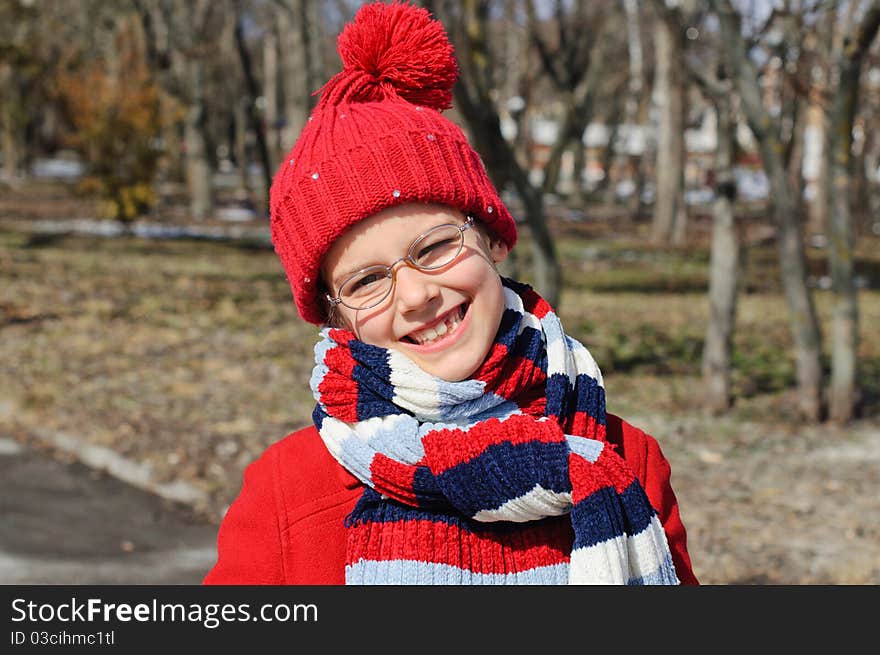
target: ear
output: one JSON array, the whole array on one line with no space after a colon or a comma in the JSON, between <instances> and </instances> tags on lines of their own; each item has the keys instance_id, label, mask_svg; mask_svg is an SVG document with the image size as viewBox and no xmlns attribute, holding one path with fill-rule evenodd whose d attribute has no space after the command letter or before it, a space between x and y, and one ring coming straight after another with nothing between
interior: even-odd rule
<instances>
[{"instance_id":1,"label":"ear","mask_svg":"<svg viewBox=\"0 0 880 655\"><path fill-rule=\"evenodd\" d=\"M502 262L507 258L510 249L504 240L492 234L489 239L490 252L493 262L497 264Z\"/></svg>"}]
</instances>

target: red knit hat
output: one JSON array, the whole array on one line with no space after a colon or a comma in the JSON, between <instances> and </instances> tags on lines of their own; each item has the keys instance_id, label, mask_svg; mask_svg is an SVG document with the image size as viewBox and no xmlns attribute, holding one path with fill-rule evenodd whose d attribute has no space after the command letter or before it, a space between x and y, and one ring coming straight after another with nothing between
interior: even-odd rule
<instances>
[{"instance_id":1,"label":"red knit hat","mask_svg":"<svg viewBox=\"0 0 880 655\"><path fill-rule=\"evenodd\" d=\"M273 178L270 199L272 241L286 272L301 318L317 325L326 319L317 300L317 282L322 260L332 243L350 226L390 206L413 202L435 203L451 206L482 221L511 248L517 237L514 221L488 177L480 159L459 127L439 113L451 106L452 87L457 77L457 65L444 27L424 9L405 4L374 4L364 5L339 36L336 44L344 66L321 90L320 101L298 139Z\"/></svg>"}]
</instances>

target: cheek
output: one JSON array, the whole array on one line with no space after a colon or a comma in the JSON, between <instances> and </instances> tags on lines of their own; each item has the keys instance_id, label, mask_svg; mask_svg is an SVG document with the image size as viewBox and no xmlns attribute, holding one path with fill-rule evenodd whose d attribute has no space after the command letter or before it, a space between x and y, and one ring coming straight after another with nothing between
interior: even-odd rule
<instances>
[{"instance_id":1,"label":"cheek","mask_svg":"<svg viewBox=\"0 0 880 655\"><path fill-rule=\"evenodd\" d=\"M361 312L360 316L351 317L350 323L353 331L360 340L366 343L383 346L393 342L393 312L389 309L373 313Z\"/></svg>"},{"instance_id":2,"label":"cheek","mask_svg":"<svg viewBox=\"0 0 880 655\"><path fill-rule=\"evenodd\" d=\"M487 318L487 324L493 332L497 330L506 306L503 289L499 279L496 283L486 289L485 293L486 297L486 305L485 310L489 315Z\"/></svg>"},{"instance_id":3,"label":"cheek","mask_svg":"<svg viewBox=\"0 0 880 655\"><path fill-rule=\"evenodd\" d=\"M505 304L503 288L499 274L484 260L475 258L464 263L452 273L445 283L448 287L458 290L463 294L471 298L481 315L481 322L491 325L496 319L500 320Z\"/></svg>"},{"instance_id":4,"label":"cheek","mask_svg":"<svg viewBox=\"0 0 880 655\"><path fill-rule=\"evenodd\" d=\"M449 284L481 291L491 288L501 287L499 273L481 256L473 256L464 260L457 266L449 271L447 279Z\"/></svg>"},{"instance_id":5,"label":"cheek","mask_svg":"<svg viewBox=\"0 0 880 655\"><path fill-rule=\"evenodd\" d=\"M480 315L481 323L491 330L496 329L505 308L505 300L503 286L499 275L486 261L480 261L468 266L463 266L457 273L457 285L450 280L450 286L455 286L467 295L471 297Z\"/></svg>"}]
</instances>

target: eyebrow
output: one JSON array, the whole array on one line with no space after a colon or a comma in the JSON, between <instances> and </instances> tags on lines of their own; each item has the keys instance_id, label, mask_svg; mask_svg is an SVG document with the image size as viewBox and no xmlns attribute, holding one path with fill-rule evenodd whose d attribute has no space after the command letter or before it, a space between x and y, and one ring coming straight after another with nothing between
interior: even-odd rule
<instances>
[{"instance_id":1,"label":"eyebrow","mask_svg":"<svg viewBox=\"0 0 880 655\"><path fill-rule=\"evenodd\" d=\"M369 264L365 266L358 266L342 273L337 276L332 282L332 288L337 289L343 281L347 280L350 276L357 272L380 264Z\"/></svg>"}]
</instances>

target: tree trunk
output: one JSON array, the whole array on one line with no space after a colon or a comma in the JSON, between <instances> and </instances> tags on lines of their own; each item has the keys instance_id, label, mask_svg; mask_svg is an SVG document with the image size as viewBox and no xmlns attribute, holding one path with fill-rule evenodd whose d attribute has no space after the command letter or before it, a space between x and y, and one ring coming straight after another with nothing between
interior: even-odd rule
<instances>
[{"instance_id":1,"label":"tree trunk","mask_svg":"<svg viewBox=\"0 0 880 655\"><path fill-rule=\"evenodd\" d=\"M213 213L214 201L212 182L212 169L208 155L208 146L205 130L205 106L202 91L202 63L196 59L192 59L186 63L190 85L193 94L184 119L184 140L187 186L189 194L189 204L191 217L197 220L205 219Z\"/></svg>"},{"instance_id":2,"label":"tree trunk","mask_svg":"<svg viewBox=\"0 0 880 655\"><path fill-rule=\"evenodd\" d=\"M501 134L498 115L493 112L484 114L486 105L481 108L476 107L467 95L459 96L461 110L472 126L475 146L487 163L487 171L500 192L506 181L510 181L523 203L525 219L530 231L533 273L533 284L540 294L558 311L561 296L562 276L554 241L546 221L542 190L531 185L526 171L516 162L513 151Z\"/></svg>"},{"instance_id":3,"label":"tree trunk","mask_svg":"<svg viewBox=\"0 0 880 655\"><path fill-rule=\"evenodd\" d=\"M281 54L280 64L283 92L284 122L280 136L281 152L285 153L292 147L308 118L310 106L309 101L310 93L315 90L309 86L311 80L306 64L306 42L304 36L304 18L301 4L302 0L287 0L284 9L279 9L277 13L280 52Z\"/></svg>"},{"instance_id":4,"label":"tree trunk","mask_svg":"<svg viewBox=\"0 0 880 655\"><path fill-rule=\"evenodd\" d=\"M160 101L160 106L162 129L163 154L158 168L157 179L164 183L175 185L179 184L185 177L184 168L184 159L185 155L182 143L179 121L175 117L176 107L174 102L170 96Z\"/></svg>"},{"instance_id":5,"label":"tree trunk","mask_svg":"<svg viewBox=\"0 0 880 655\"><path fill-rule=\"evenodd\" d=\"M854 275L854 246L855 238L850 202L852 177L855 173L852 161L853 129L859 93L859 83L862 61L880 26L880 1L875 1L866 15L856 38L846 43L839 59L839 82L830 111L830 130L829 195L831 206L829 217L829 258L834 296L829 414L832 421L847 422L854 417L858 397L857 380L859 339L858 330L858 301Z\"/></svg>"},{"instance_id":6,"label":"tree trunk","mask_svg":"<svg viewBox=\"0 0 880 655\"><path fill-rule=\"evenodd\" d=\"M783 148L779 138L780 131L763 105L757 74L748 58L740 27L741 19L727 0L712 0L721 19L722 39L722 53L735 80L749 125L758 143L763 166L770 184L772 211L777 230L776 234L783 287L790 314L790 326L794 343L799 410L807 421L820 421L823 409L822 398L821 335L812 295L807 283L806 253L803 241L801 207L783 162Z\"/></svg>"},{"instance_id":7,"label":"tree trunk","mask_svg":"<svg viewBox=\"0 0 880 655\"><path fill-rule=\"evenodd\" d=\"M270 29L264 37L262 53L263 57L263 95L265 99L264 120L266 135L266 144L270 165L274 169L280 163L281 151L279 139L279 101L278 68L278 39L276 33Z\"/></svg>"},{"instance_id":8,"label":"tree trunk","mask_svg":"<svg viewBox=\"0 0 880 655\"><path fill-rule=\"evenodd\" d=\"M831 131L841 134L832 138L833 158L830 169L830 184L831 210L829 214L829 262L834 296L832 325L831 372L829 403L829 419L838 422L846 422L853 418L857 399L857 377L859 338L858 333L858 303L854 275L854 235L849 203L850 184L849 177L851 173L849 147L851 143L852 116L845 117L838 114L836 107Z\"/></svg>"},{"instance_id":9,"label":"tree trunk","mask_svg":"<svg viewBox=\"0 0 880 655\"><path fill-rule=\"evenodd\" d=\"M4 178L10 183L17 179L21 173L19 165L22 157L22 141L20 136L21 132L16 120L16 103L19 96L16 88L14 72L11 65L5 63L0 66L0 89L3 95L0 101L0 121L2 121L2 149L4 161Z\"/></svg>"},{"instance_id":10,"label":"tree trunk","mask_svg":"<svg viewBox=\"0 0 880 655\"><path fill-rule=\"evenodd\" d=\"M246 105L246 115L252 131L255 136L257 152L262 170L263 192L260 204L261 213L265 214L268 208L270 190L273 170L268 147L266 141L264 125L260 120L256 110L256 100L259 94L259 85L256 78L248 49L244 39L242 17L238 16L235 25L234 33L236 45L248 94Z\"/></svg>"},{"instance_id":11,"label":"tree trunk","mask_svg":"<svg viewBox=\"0 0 880 655\"><path fill-rule=\"evenodd\" d=\"M789 174L791 186L798 195L799 203L804 206L805 222L807 221L808 212L804 204L805 178L803 173L804 157L804 144L807 116L808 102L804 99L796 98L790 103L793 126L787 150L787 160L785 164ZM810 234L805 223L804 234Z\"/></svg>"},{"instance_id":12,"label":"tree trunk","mask_svg":"<svg viewBox=\"0 0 880 655\"><path fill-rule=\"evenodd\" d=\"M20 175L19 163L21 159L21 145L18 133L13 124L13 109L8 105L12 103L7 99L7 104L3 109L2 123L3 127L2 140L2 149L4 160L4 178L9 183L13 183Z\"/></svg>"},{"instance_id":13,"label":"tree trunk","mask_svg":"<svg viewBox=\"0 0 880 655\"><path fill-rule=\"evenodd\" d=\"M871 142L875 136L870 128L867 133L863 131L860 136L860 143L853 145L853 159L851 185L851 199L850 208L853 215L853 230L857 238L861 232L860 217L865 216L871 204L871 187L869 183L869 179L877 169L875 164L874 169L869 165ZM872 125L870 111L866 109L862 113L863 119L861 124Z\"/></svg>"},{"instance_id":14,"label":"tree trunk","mask_svg":"<svg viewBox=\"0 0 880 655\"><path fill-rule=\"evenodd\" d=\"M816 147L816 162L814 194L807 204L807 233L812 234L825 234L827 229L828 189L828 163L829 157L828 130L817 130L813 135L817 142ZM806 111L824 113L824 110L821 105L814 103Z\"/></svg>"},{"instance_id":15,"label":"tree trunk","mask_svg":"<svg viewBox=\"0 0 880 655\"><path fill-rule=\"evenodd\" d=\"M559 137L552 146L545 165L543 169L543 179L541 180L542 190L545 193L558 193L559 181L563 156L569 145L568 140ZM560 130L570 131L570 125L564 124L560 126Z\"/></svg>"},{"instance_id":16,"label":"tree trunk","mask_svg":"<svg viewBox=\"0 0 880 655\"><path fill-rule=\"evenodd\" d=\"M239 186L243 196L249 196L250 183L248 171L247 138L247 125L248 127L246 101L243 100L236 103L234 110L234 129L233 150L238 170L239 178Z\"/></svg>"},{"instance_id":17,"label":"tree trunk","mask_svg":"<svg viewBox=\"0 0 880 655\"><path fill-rule=\"evenodd\" d=\"M863 166L859 176L863 176L865 188L864 215L867 219L865 224L856 221L856 235L863 230L871 230L874 223L880 223L880 180L878 176L880 172L880 136L875 132L867 135L867 141L863 159ZM877 111L869 108L866 113L866 124L875 124L880 118Z\"/></svg>"},{"instance_id":18,"label":"tree trunk","mask_svg":"<svg viewBox=\"0 0 880 655\"><path fill-rule=\"evenodd\" d=\"M680 34L675 33L667 21L657 19L655 37L656 65L655 88L660 114L657 137L656 174L656 191L652 230L652 240L656 243L672 243L674 238L681 239L684 235L684 199L683 195L684 155L683 84L681 66L682 47Z\"/></svg>"},{"instance_id":19,"label":"tree trunk","mask_svg":"<svg viewBox=\"0 0 880 655\"><path fill-rule=\"evenodd\" d=\"M583 176L586 165L585 147L582 135L573 142L574 165L572 186L571 203L573 207L585 208L587 203Z\"/></svg>"},{"instance_id":20,"label":"tree trunk","mask_svg":"<svg viewBox=\"0 0 880 655\"><path fill-rule=\"evenodd\" d=\"M619 169L620 161L617 156L617 144L621 121L615 106L604 121L609 130L608 138L605 147L602 151L600 165L604 175L591 194L601 199L602 204L610 208L617 204L616 182L617 178L615 171Z\"/></svg>"},{"instance_id":21,"label":"tree trunk","mask_svg":"<svg viewBox=\"0 0 880 655\"><path fill-rule=\"evenodd\" d=\"M544 174L542 182L542 192L547 193L560 193L559 186L563 156L573 143L582 145L582 137L585 126L582 125L580 117L575 117L575 109L565 113L559 126L559 133L556 140L552 145L551 150L544 168ZM580 134L577 133L580 128Z\"/></svg>"},{"instance_id":22,"label":"tree trunk","mask_svg":"<svg viewBox=\"0 0 880 655\"><path fill-rule=\"evenodd\" d=\"M718 113L717 134L717 150L715 158L715 199L712 209L712 224L709 293L710 311L702 359L702 369L705 391L704 403L707 410L715 415L727 412L732 404L731 371L732 336L735 322L740 271L740 246L736 231L733 210L736 192L736 184L733 172L734 126L728 97L719 97L715 105Z\"/></svg>"},{"instance_id":23,"label":"tree trunk","mask_svg":"<svg viewBox=\"0 0 880 655\"><path fill-rule=\"evenodd\" d=\"M300 25L303 37L305 57L304 62L308 72L307 85L309 92L306 98L306 105L309 112L315 105L315 97L310 94L321 84L330 77L325 60L323 45L324 20L322 16L322 3L315 0L295 0L301 4L303 20Z\"/></svg>"},{"instance_id":24,"label":"tree trunk","mask_svg":"<svg viewBox=\"0 0 880 655\"><path fill-rule=\"evenodd\" d=\"M639 109L642 104L644 68L644 54L642 45L639 8L637 0L622 0L626 19L628 55L628 71L627 92L624 101L624 115L621 122L629 129L635 129L639 124ZM630 169L632 154L627 148L615 152L615 162L614 167L618 170L631 170L636 177L635 184L635 192L628 203L631 211L627 213L627 220L632 213L637 213L642 200L644 189L644 177L638 169Z\"/></svg>"},{"instance_id":25,"label":"tree trunk","mask_svg":"<svg viewBox=\"0 0 880 655\"><path fill-rule=\"evenodd\" d=\"M453 15L446 4L424 3L436 16L441 10L445 25L459 28L450 31L450 36L456 35L467 44L463 49L456 44L462 75L454 89L457 107L469 126L473 145L484 162L489 175L500 194L508 181L512 184L523 202L525 217L532 238L533 282L537 291L558 311L561 289L561 273L554 242L544 215L542 191L530 183L526 169L518 163L512 148L502 135L500 127L500 117L490 96L488 67L491 60L486 41L487 35L488 8L485 4L463 3L461 22L456 25L451 19Z\"/></svg>"},{"instance_id":26,"label":"tree trunk","mask_svg":"<svg viewBox=\"0 0 880 655\"><path fill-rule=\"evenodd\" d=\"M773 209L775 222L777 226L777 237L783 287L790 313L791 329L795 346L796 374L799 391L799 404L802 415L809 421L821 420L822 406L821 337L812 294L807 285L807 274L806 257L801 228L800 207L787 183L785 171L778 167L770 165L771 192L774 197ZM768 144L762 147L762 157L767 158L766 150L774 147Z\"/></svg>"},{"instance_id":27,"label":"tree trunk","mask_svg":"<svg viewBox=\"0 0 880 655\"><path fill-rule=\"evenodd\" d=\"M817 94L810 98L808 112L819 115L821 128L814 133L814 138L818 141L816 162L814 194L807 206L807 234L826 234L828 227L829 198L828 169L831 157L829 152L830 146L829 142L830 134L827 124L825 104L820 98L831 97L831 82L832 52L836 51L835 42L838 36L837 12L827 10L821 20L820 52L824 55L821 64L816 64L822 76L813 82Z\"/></svg>"}]
</instances>

